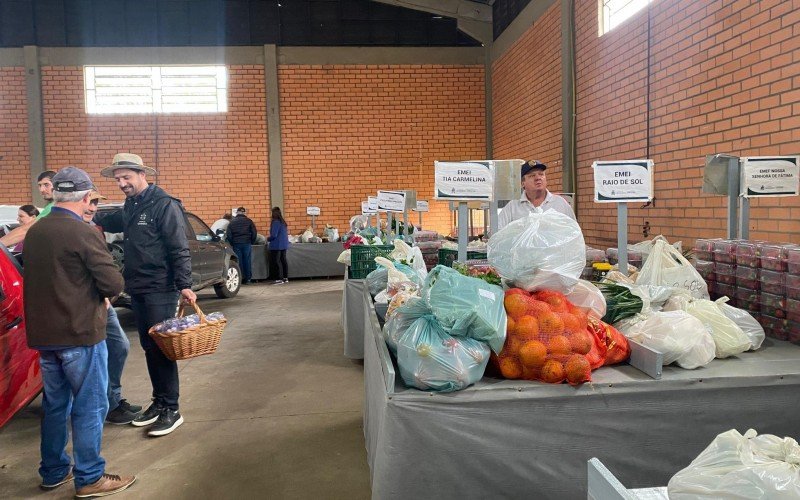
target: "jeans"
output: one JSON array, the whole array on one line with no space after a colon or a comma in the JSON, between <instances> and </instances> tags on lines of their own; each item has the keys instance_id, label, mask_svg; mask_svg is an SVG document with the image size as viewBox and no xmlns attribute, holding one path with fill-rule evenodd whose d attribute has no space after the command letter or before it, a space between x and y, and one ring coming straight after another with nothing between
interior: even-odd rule
<instances>
[{"instance_id":1,"label":"jeans","mask_svg":"<svg viewBox=\"0 0 800 500\"><path fill-rule=\"evenodd\" d=\"M237 243L232 245L235 253L239 261L239 264L243 274L243 282L249 282L252 277L252 268L251 263L252 245L248 243L243 244Z\"/></svg>"},{"instance_id":2,"label":"jeans","mask_svg":"<svg viewBox=\"0 0 800 500\"><path fill-rule=\"evenodd\" d=\"M117 314L113 307L109 307L108 310L106 330L106 343L108 354L108 388L107 393L109 410L113 410L117 408L121 399L121 378L124 367L129 351L130 343L119 322Z\"/></svg>"},{"instance_id":3,"label":"jeans","mask_svg":"<svg viewBox=\"0 0 800 500\"><path fill-rule=\"evenodd\" d=\"M152 395L154 403L159 407L178 410L179 388L179 383L177 362L168 359L148 333L149 328L158 323L175 316L178 299L178 292L160 292L156 293L131 295L131 306L134 314L141 345L145 353L147 367L153 390Z\"/></svg>"},{"instance_id":4,"label":"jeans","mask_svg":"<svg viewBox=\"0 0 800 500\"><path fill-rule=\"evenodd\" d=\"M44 392L42 405L44 414L41 425L41 460L39 472L45 484L54 484L63 479L70 470L70 458L66 452L68 437L67 420L71 419L74 463L73 472L76 489L96 482L105 471L105 461L100 455L104 419L108 410L106 391L108 383L106 342L100 342L92 346L79 346L40 352L40 361Z\"/></svg>"},{"instance_id":5,"label":"jeans","mask_svg":"<svg viewBox=\"0 0 800 500\"><path fill-rule=\"evenodd\" d=\"M286 250L270 250L269 252L272 260L275 264L275 267L278 274L276 279L281 280L288 278L288 266L286 258Z\"/></svg>"}]
</instances>

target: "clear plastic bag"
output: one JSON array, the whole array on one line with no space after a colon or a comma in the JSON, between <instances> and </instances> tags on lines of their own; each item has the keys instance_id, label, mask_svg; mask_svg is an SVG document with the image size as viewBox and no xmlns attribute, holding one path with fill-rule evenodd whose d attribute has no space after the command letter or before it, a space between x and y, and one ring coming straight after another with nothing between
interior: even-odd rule
<instances>
[{"instance_id":1,"label":"clear plastic bag","mask_svg":"<svg viewBox=\"0 0 800 500\"><path fill-rule=\"evenodd\" d=\"M728 498L786 500L800 498L800 447L794 439L765 434L759 435L751 428L743 435L733 429L717 436L711 444L687 467L671 478L668 484L668 495L671 500L685 500L703 498L715 499Z\"/></svg>"},{"instance_id":2,"label":"clear plastic bag","mask_svg":"<svg viewBox=\"0 0 800 500\"><path fill-rule=\"evenodd\" d=\"M538 211L518 220L512 222L491 237L487 245L488 259L500 276L513 282L515 286L530 291L543 288L559 290L563 290L553 279L552 274L538 276L541 271L549 271L574 282L578 279L585 265L586 258L585 245L581 230L576 221L568 216L552 210L543 212ZM544 276L548 280L546 284L542 283Z\"/></svg>"},{"instance_id":3,"label":"clear plastic bag","mask_svg":"<svg viewBox=\"0 0 800 500\"><path fill-rule=\"evenodd\" d=\"M492 350L497 353L501 351L506 338L507 318L504 306L504 291L498 286L492 285L482 280L465 276L448 267L439 265L429 273L423 288L422 295L440 324L451 335L467 337L488 343Z\"/></svg>"},{"instance_id":4,"label":"clear plastic bag","mask_svg":"<svg viewBox=\"0 0 800 500\"><path fill-rule=\"evenodd\" d=\"M701 299L693 299L686 290L680 289L665 303L663 311L683 310L702 321L714 339L715 346L715 357L720 358L726 358L749 350L752 344L751 338L737 324L724 313L719 303Z\"/></svg>"},{"instance_id":5,"label":"clear plastic bag","mask_svg":"<svg viewBox=\"0 0 800 500\"><path fill-rule=\"evenodd\" d=\"M396 262L404 261L410 267L416 271L423 281L427 275L427 270L421 250L419 248L410 246L400 239L396 239L393 243L395 248L389 256Z\"/></svg>"},{"instance_id":6,"label":"clear plastic bag","mask_svg":"<svg viewBox=\"0 0 800 500\"><path fill-rule=\"evenodd\" d=\"M583 280L578 280L570 292L565 293L566 298L573 304L587 312L590 312L598 318L602 318L606 313L606 303L605 298L600 290L593 283Z\"/></svg>"},{"instance_id":7,"label":"clear plastic bag","mask_svg":"<svg viewBox=\"0 0 800 500\"><path fill-rule=\"evenodd\" d=\"M642 314L617 322L614 326L629 338L662 353L664 357L663 364L667 365L674 362L686 369L692 369L704 366L713 360L715 355L715 344L711 335L700 320L684 311L670 311L666 312L653 312Z\"/></svg>"},{"instance_id":8,"label":"clear plastic bag","mask_svg":"<svg viewBox=\"0 0 800 500\"><path fill-rule=\"evenodd\" d=\"M765 339L765 333L764 329L754 317L747 311L731 306L726 303L728 299L726 296L715 301L724 315L736 323L750 340L750 350L755 350L759 349Z\"/></svg>"},{"instance_id":9,"label":"clear plastic bag","mask_svg":"<svg viewBox=\"0 0 800 500\"><path fill-rule=\"evenodd\" d=\"M491 353L485 343L468 338L449 336L432 315L428 314L418 318L411 323L397 341L396 351L399 370L406 385L422 390L430 390L442 392L450 392L464 389L482 378Z\"/></svg>"},{"instance_id":10,"label":"clear plastic bag","mask_svg":"<svg viewBox=\"0 0 800 500\"><path fill-rule=\"evenodd\" d=\"M413 322L423 316L432 314L429 308L422 298L418 297L412 297L405 302L402 306L398 307L393 315L387 318L383 330L383 335L388 347L392 353L396 354L397 350L397 342Z\"/></svg>"},{"instance_id":11,"label":"clear plastic bag","mask_svg":"<svg viewBox=\"0 0 800 500\"><path fill-rule=\"evenodd\" d=\"M370 294L374 297L388 286L388 281L389 269L380 263L377 268L366 276L365 280ZM406 277L402 281L410 281L421 287L424 281L419 275L419 273L410 267L399 263L392 263L394 269L401 272ZM401 280L399 276L395 275L396 281L400 282Z\"/></svg>"},{"instance_id":12,"label":"clear plastic bag","mask_svg":"<svg viewBox=\"0 0 800 500\"><path fill-rule=\"evenodd\" d=\"M709 299L706 282L697 271L682 254L663 240L659 240L654 243L652 251L642 267L636 280L636 285L646 285L665 286L677 288L683 288L689 291L694 298Z\"/></svg>"}]
</instances>

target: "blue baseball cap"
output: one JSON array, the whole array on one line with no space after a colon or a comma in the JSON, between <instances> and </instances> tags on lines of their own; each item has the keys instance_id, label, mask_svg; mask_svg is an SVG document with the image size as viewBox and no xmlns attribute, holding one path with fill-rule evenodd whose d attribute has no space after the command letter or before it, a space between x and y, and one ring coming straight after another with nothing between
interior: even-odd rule
<instances>
[{"instance_id":1,"label":"blue baseball cap","mask_svg":"<svg viewBox=\"0 0 800 500\"><path fill-rule=\"evenodd\" d=\"M547 169L547 165L537 160L531 160L524 163L521 167L521 178L524 178L524 176L533 170L539 169L543 171Z\"/></svg>"},{"instance_id":2,"label":"blue baseball cap","mask_svg":"<svg viewBox=\"0 0 800 500\"><path fill-rule=\"evenodd\" d=\"M87 191L95 189L91 179L85 171L79 168L73 166L69 166L59 170L52 179L54 190L60 192L66 192Z\"/></svg>"}]
</instances>

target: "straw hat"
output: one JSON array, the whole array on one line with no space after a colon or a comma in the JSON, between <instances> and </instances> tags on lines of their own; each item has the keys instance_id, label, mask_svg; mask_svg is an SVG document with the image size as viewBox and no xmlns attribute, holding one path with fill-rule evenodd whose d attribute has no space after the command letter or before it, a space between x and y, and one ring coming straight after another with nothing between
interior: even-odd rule
<instances>
[{"instance_id":1,"label":"straw hat","mask_svg":"<svg viewBox=\"0 0 800 500\"><path fill-rule=\"evenodd\" d=\"M111 165L101 170L101 175L105 177L112 178L114 177L114 172L119 169L128 169L143 172L149 175L155 175L158 173L154 168L144 165L140 156L129 153L119 153L114 156L113 161Z\"/></svg>"}]
</instances>

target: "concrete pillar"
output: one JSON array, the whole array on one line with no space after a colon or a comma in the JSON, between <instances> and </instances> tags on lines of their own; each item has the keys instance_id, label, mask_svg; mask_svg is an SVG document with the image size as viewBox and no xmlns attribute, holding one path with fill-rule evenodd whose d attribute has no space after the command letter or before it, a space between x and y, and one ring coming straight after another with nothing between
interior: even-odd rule
<instances>
[{"instance_id":1,"label":"concrete pillar","mask_svg":"<svg viewBox=\"0 0 800 500\"><path fill-rule=\"evenodd\" d=\"M276 45L264 45L264 73L265 81L269 162L268 168L270 191L270 202L273 207L277 206L283 210L284 198L280 112L280 98L278 80L278 54Z\"/></svg>"},{"instance_id":2,"label":"concrete pillar","mask_svg":"<svg viewBox=\"0 0 800 500\"><path fill-rule=\"evenodd\" d=\"M562 188L564 192L576 193L577 189L575 176L576 168L575 164L576 158L575 146L576 142L576 114L575 91L574 85L575 81L575 51L573 17L574 13L574 0L561 0L561 28L562 37L561 41L562 55L561 59L562 75Z\"/></svg>"},{"instance_id":3,"label":"concrete pillar","mask_svg":"<svg viewBox=\"0 0 800 500\"><path fill-rule=\"evenodd\" d=\"M38 190L37 181L38 174L46 169L45 138L43 119L43 106L40 63L39 62L39 50L37 46L26 46L23 48L26 80L27 100L28 135L32 197L34 204L41 206L45 203Z\"/></svg>"}]
</instances>

